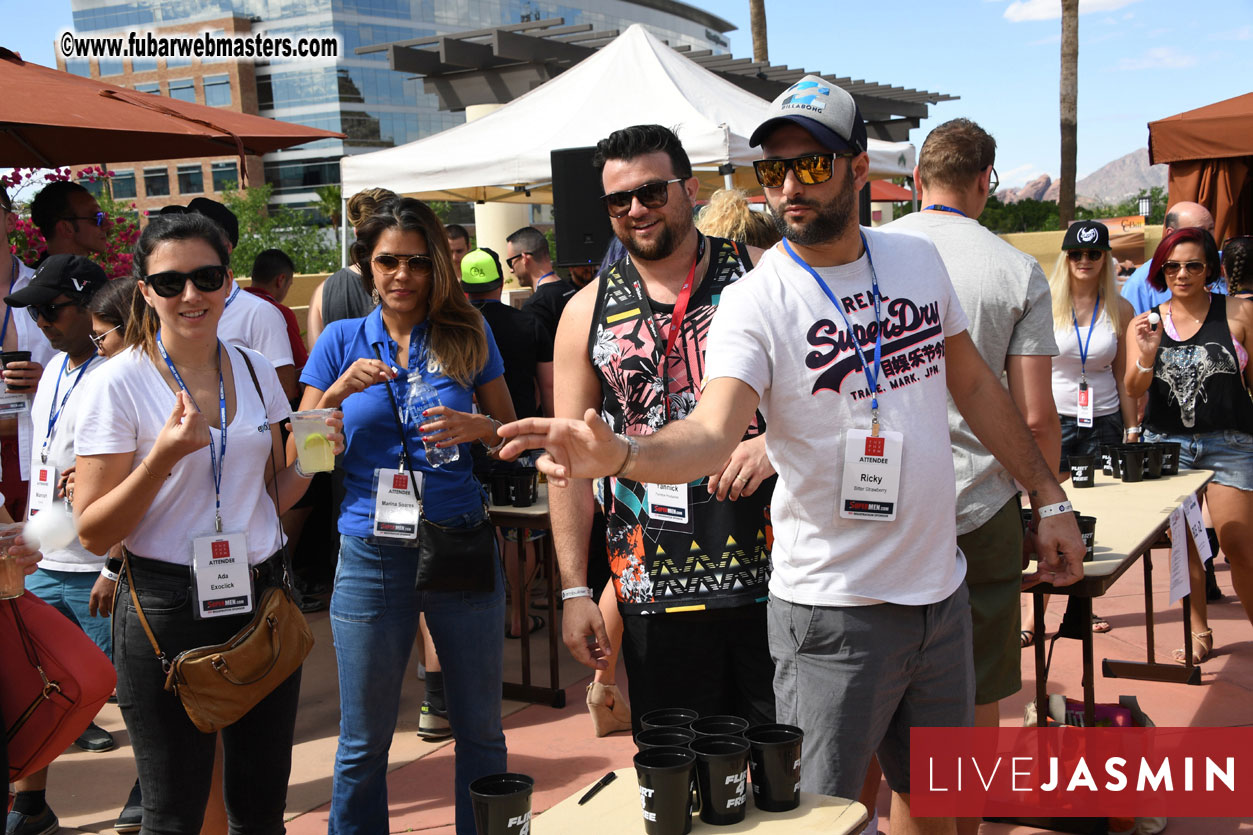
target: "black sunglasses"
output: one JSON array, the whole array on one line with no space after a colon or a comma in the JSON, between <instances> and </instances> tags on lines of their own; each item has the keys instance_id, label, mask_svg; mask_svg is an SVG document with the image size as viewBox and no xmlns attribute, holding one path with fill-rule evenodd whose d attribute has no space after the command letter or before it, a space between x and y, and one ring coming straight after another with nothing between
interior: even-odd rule
<instances>
[{"instance_id":1,"label":"black sunglasses","mask_svg":"<svg viewBox=\"0 0 1253 835\"><path fill-rule=\"evenodd\" d=\"M189 272L167 271L147 276L144 280L158 296L165 298L175 297L183 292L186 282L190 279L197 290L204 292L212 292L222 289L229 271L222 265L209 265Z\"/></svg>"},{"instance_id":2,"label":"black sunglasses","mask_svg":"<svg viewBox=\"0 0 1253 835\"><path fill-rule=\"evenodd\" d=\"M94 225L98 227L103 226L107 215L102 211L97 211L93 216L67 216L62 219L71 220L87 220L94 221Z\"/></svg>"},{"instance_id":3,"label":"black sunglasses","mask_svg":"<svg viewBox=\"0 0 1253 835\"><path fill-rule=\"evenodd\" d=\"M1072 249L1067 251L1068 260L1077 262L1082 259L1093 262L1099 262L1103 260L1107 257L1107 252L1100 250L1094 250Z\"/></svg>"},{"instance_id":4,"label":"black sunglasses","mask_svg":"<svg viewBox=\"0 0 1253 835\"><path fill-rule=\"evenodd\" d=\"M788 159L766 159L754 161L754 171L760 185L766 188L778 188L783 187L788 170L794 171L798 181L804 185L814 185L824 183L833 176L835 158L851 158L858 155L854 150L836 153L812 153Z\"/></svg>"},{"instance_id":5,"label":"black sunglasses","mask_svg":"<svg viewBox=\"0 0 1253 835\"><path fill-rule=\"evenodd\" d=\"M417 276L427 276L433 272L433 259L429 256L424 254L404 255L381 254L372 257L372 261L375 266L375 271L384 276L389 276L398 272L402 263L406 265L410 274Z\"/></svg>"},{"instance_id":6,"label":"black sunglasses","mask_svg":"<svg viewBox=\"0 0 1253 835\"><path fill-rule=\"evenodd\" d=\"M36 304L28 305L26 309L32 319L37 322L40 316L50 323L56 321L59 316L61 310L68 307L79 306L77 302L71 301L66 302L46 304Z\"/></svg>"},{"instance_id":7,"label":"black sunglasses","mask_svg":"<svg viewBox=\"0 0 1253 835\"><path fill-rule=\"evenodd\" d=\"M529 252L522 252L506 258L505 262L507 267L512 270L514 269L514 263L519 259L526 255L530 255L534 256L537 253Z\"/></svg>"},{"instance_id":8,"label":"black sunglasses","mask_svg":"<svg viewBox=\"0 0 1253 835\"><path fill-rule=\"evenodd\" d=\"M601 198L609 215L613 218L623 217L630 212L634 199L638 199L645 208L656 209L666 205L668 201L668 185L681 182L687 178L674 178L669 180L649 182L631 190L621 191L605 194Z\"/></svg>"}]
</instances>

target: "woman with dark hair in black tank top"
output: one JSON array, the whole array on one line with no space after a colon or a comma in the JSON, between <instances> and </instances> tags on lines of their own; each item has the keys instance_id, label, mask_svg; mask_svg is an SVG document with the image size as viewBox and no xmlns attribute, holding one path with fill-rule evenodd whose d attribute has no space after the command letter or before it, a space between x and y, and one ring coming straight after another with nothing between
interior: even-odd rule
<instances>
[{"instance_id":1,"label":"woman with dark hair in black tank top","mask_svg":"<svg viewBox=\"0 0 1253 835\"><path fill-rule=\"evenodd\" d=\"M1247 359L1253 347L1253 302L1212 293L1206 287L1219 276L1218 250L1208 231L1188 227L1169 234L1158 246L1150 266L1149 283L1158 290L1170 290L1170 301L1136 317L1130 322L1127 339L1138 347L1138 360L1126 370L1126 388L1134 398L1148 392L1144 440L1180 442L1180 467L1215 471L1205 497L1220 545L1231 566L1233 584L1248 617L1253 621L1253 540L1247 529L1253 515L1253 403L1249 395L1253 374ZM1189 542L1189 565L1192 591L1189 602L1194 629L1191 648L1176 651L1175 660L1186 663L1188 651L1197 664L1211 652L1214 638L1208 624L1203 569L1194 547Z\"/></svg>"}]
</instances>

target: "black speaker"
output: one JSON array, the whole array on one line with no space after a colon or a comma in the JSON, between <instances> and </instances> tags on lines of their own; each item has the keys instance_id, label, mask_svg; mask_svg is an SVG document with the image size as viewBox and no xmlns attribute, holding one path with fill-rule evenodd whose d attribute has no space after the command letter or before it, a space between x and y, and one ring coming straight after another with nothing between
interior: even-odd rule
<instances>
[{"instance_id":1,"label":"black speaker","mask_svg":"<svg viewBox=\"0 0 1253 835\"><path fill-rule=\"evenodd\" d=\"M553 206L556 247L556 264L562 266L592 263L600 264L613 235L608 215L600 198L603 192L599 176L593 167L594 146L551 150Z\"/></svg>"}]
</instances>

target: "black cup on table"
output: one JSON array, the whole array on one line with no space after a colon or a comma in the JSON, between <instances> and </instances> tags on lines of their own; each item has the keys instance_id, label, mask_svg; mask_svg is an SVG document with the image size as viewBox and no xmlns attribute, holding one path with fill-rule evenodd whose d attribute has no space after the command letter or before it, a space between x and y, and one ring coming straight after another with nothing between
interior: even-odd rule
<instances>
[{"instance_id":1,"label":"black cup on table","mask_svg":"<svg viewBox=\"0 0 1253 835\"><path fill-rule=\"evenodd\" d=\"M691 830L696 762L696 755L686 748L658 747L640 751L634 758L646 835L685 835Z\"/></svg>"},{"instance_id":2,"label":"black cup on table","mask_svg":"<svg viewBox=\"0 0 1253 835\"><path fill-rule=\"evenodd\" d=\"M1161 479L1164 461L1164 450L1161 445L1154 443L1146 443L1141 445L1144 449L1145 456L1144 463L1144 477L1147 479Z\"/></svg>"},{"instance_id":3,"label":"black cup on table","mask_svg":"<svg viewBox=\"0 0 1253 835\"><path fill-rule=\"evenodd\" d=\"M661 747L688 747L696 738L696 734L688 728L676 727L654 727L639 732L635 737L635 742L638 750L642 751L647 749Z\"/></svg>"},{"instance_id":4,"label":"black cup on table","mask_svg":"<svg viewBox=\"0 0 1253 835\"><path fill-rule=\"evenodd\" d=\"M502 773L485 776L474 781L469 785L477 835L519 835L530 830L531 800L534 781L530 776L517 773Z\"/></svg>"},{"instance_id":5,"label":"black cup on table","mask_svg":"<svg viewBox=\"0 0 1253 835\"><path fill-rule=\"evenodd\" d=\"M750 747L749 763L755 807L765 811L782 812L797 808L800 802L799 793L803 731L798 727L782 724L767 724L749 728L744 735Z\"/></svg>"},{"instance_id":6,"label":"black cup on table","mask_svg":"<svg viewBox=\"0 0 1253 835\"><path fill-rule=\"evenodd\" d=\"M697 719L691 723L690 729L698 738L704 736L742 736L748 727L748 722L740 717L725 715L718 715Z\"/></svg>"},{"instance_id":7,"label":"black cup on table","mask_svg":"<svg viewBox=\"0 0 1253 835\"><path fill-rule=\"evenodd\" d=\"M538 470L533 467L524 467L514 471L511 475L512 493L512 506L517 507L529 507L534 503L537 497L538 485Z\"/></svg>"},{"instance_id":8,"label":"black cup on table","mask_svg":"<svg viewBox=\"0 0 1253 835\"><path fill-rule=\"evenodd\" d=\"M749 743L741 736L700 736L690 744L690 750L696 755L696 770L701 820L712 825L729 825L743 821L746 809L747 799Z\"/></svg>"},{"instance_id":9,"label":"black cup on table","mask_svg":"<svg viewBox=\"0 0 1253 835\"><path fill-rule=\"evenodd\" d=\"M1141 444L1125 445L1119 452L1120 458L1121 480L1127 483L1142 481L1144 476L1144 451Z\"/></svg>"},{"instance_id":10,"label":"black cup on table","mask_svg":"<svg viewBox=\"0 0 1253 835\"><path fill-rule=\"evenodd\" d=\"M0 368L7 367L8 364L14 362L30 362L32 355L30 351L5 351L0 353ZM30 386L6 385L7 391L12 392L24 392L30 390Z\"/></svg>"},{"instance_id":11,"label":"black cup on table","mask_svg":"<svg viewBox=\"0 0 1253 835\"><path fill-rule=\"evenodd\" d=\"M1121 452L1128 445L1121 443L1107 445L1103 449L1108 450L1110 467L1109 474L1113 479L1121 479Z\"/></svg>"},{"instance_id":12,"label":"black cup on table","mask_svg":"<svg viewBox=\"0 0 1253 835\"><path fill-rule=\"evenodd\" d=\"M1096 456L1090 455L1071 455L1068 460L1071 474L1071 480L1074 487L1079 488L1088 488L1094 486L1094 471L1096 464Z\"/></svg>"},{"instance_id":13,"label":"black cup on table","mask_svg":"<svg viewBox=\"0 0 1253 835\"><path fill-rule=\"evenodd\" d=\"M1094 560L1094 543L1095 537L1096 517L1082 515L1077 511L1072 511L1076 519L1085 548L1085 555L1082 561L1087 562Z\"/></svg>"},{"instance_id":14,"label":"black cup on table","mask_svg":"<svg viewBox=\"0 0 1253 835\"><path fill-rule=\"evenodd\" d=\"M661 708L642 714L640 721L642 730L653 728L687 728L700 717L697 711L687 708Z\"/></svg>"},{"instance_id":15,"label":"black cup on table","mask_svg":"<svg viewBox=\"0 0 1253 835\"><path fill-rule=\"evenodd\" d=\"M502 506L511 505L513 499L512 490L512 475L508 472L492 472L489 476L489 486L492 505Z\"/></svg>"},{"instance_id":16,"label":"black cup on table","mask_svg":"<svg viewBox=\"0 0 1253 835\"><path fill-rule=\"evenodd\" d=\"M1103 474L1113 476L1113 461L1114 453L1111 445L1102 444L1099 448L1099 457Z\"/></svg>"},{"instance_id":17,"label":"black cup on table","mask_svg":"<svg viewBox=\"0 0 1253 835\"><path fill-rule=\"evenodd\" d=\"M1163 458L1161 472L1162 476L1177 475L1179 471L1179 461L1181 445L1179 442L1158 442L1154 444L1163 450Z\"/></svg>"}]
</instances>

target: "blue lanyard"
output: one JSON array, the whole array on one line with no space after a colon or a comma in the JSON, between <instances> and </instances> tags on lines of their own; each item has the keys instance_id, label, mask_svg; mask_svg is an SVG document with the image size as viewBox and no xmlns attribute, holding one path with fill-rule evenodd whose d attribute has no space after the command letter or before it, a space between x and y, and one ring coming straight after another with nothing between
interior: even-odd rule
<instances>
[{"instance_id":1,"label":"blue lanyard","mask_svg":"<svg viewBox=\"0 0 1253 835\"><path fill-rule=\"evenodd\" d=\"M223 311L225 311L235 299L238 295L240 291L240 287L236 284L232 292L226 301L224 305Z\"/></svg>"},{"instance_id":2,"label":"blue lanyard","mask_svg":"<svg viewBox=\"0 0 1253 835\"><path fill-rule=\"evenodd\" d=\"M221 485L227 442L227 424L224 382L221 359L222 349L220 339L218 343L219 399L221 450L220 455L221 467L219 467L219 457L211 438L209 446L211 465L215 487L215 506L216 532L222 533L221 508ZM164 347L159 330L156 339L158 350L180 388L195 402L177 369Z\"/></svg>"},{"instance_id":3,"label":"blue lanyard","mask_svg":"<svg viewBox=\"0 0 1253 835\"><path fill-rule=\"evenodd\" d=\"M956 214L964 217L968 217L965 213L955 208L940 204L933 204L923 207L923 211L936 210Z\"/></svg>"},{"instance_id":4,"label":"blue lanyard","mask_svg":"<svg viewBox=\"0 0 1253 835\"><path fill-rule=\"evenodd\" d=\"M872 369L866 358L859 341L855 336L853 326L836 297L816 271L797 255L786 238L782 242L786 251L797 264L807 271L830 300L843 319L862 366L863 371L871 392L872 428L872 435L877 436L879 432L877 382L881 368L882 330L880 305L881 295L870 249L863 232L858 232L870 267L875 321L872 327L875 333L874 365Z\"/></svg>"},{"instance_id":5,"label":"blue lanyard","mask_svg":"<svg viewBox=\"0 0 1253 835\"><path fill-rule=\"evenodd\" d=\"M1074 323L1081 360L1081 382L1083 387L1086 387L1086 359L1094 325L1099 315L1100 304L1101 302L1100 295L1098 294L1090 322L1086 340L1081 340L1079 327L1074 307L1072 303L1072 319Z\"/></svg>"},{"instance_id":6,"label":"blue lanyard","mask_svg":"<svg viewBox=\"0 0 1253 835\"><path fill-rule=\"evenodd\" d=\"M68 368L69 355L67 354L63 362L61 373L58 375L51 402L56 406L55 410L50 414L47 431L41 451L41 462L47 464L47 452L55 425L66 403L88 367L97 356L94 350L92 354L81 366L66 394L58 404L57 399L60 381L65 375Z\"/></svg>"},{"instance_id":7,"label":"blue lanyard","mask_svg":"<svg viewBox=\"0 0 1253 835\"><path fill-rule=\"evenodd\" d=\"M11 307L6 304L6 310L3 325L0 329L0 346L2 346L6 336L11 317ZM19 267L19 261L16 255L12 255L12 271L9 292L11 296L18 275Z\"/></svg>"}]
</instances>

